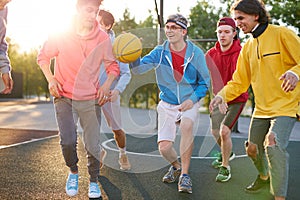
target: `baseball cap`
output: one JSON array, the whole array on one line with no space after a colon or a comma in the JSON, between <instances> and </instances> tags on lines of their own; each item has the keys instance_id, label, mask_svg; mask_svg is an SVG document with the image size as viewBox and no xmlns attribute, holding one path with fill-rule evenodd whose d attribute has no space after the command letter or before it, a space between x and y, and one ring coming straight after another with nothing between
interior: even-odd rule
<instances>
[{"instance_id":1,"label":"baseball cap","mask_svg":"<svg viewBox=\"0 0 300 200\"><path fill-rule=\"evenodd\" d=\"M217 24L217 27L224 25L228 25L234 28L235 29L236 29L236 25L234 20L232 18L228 17L224 17L220 19L219 20Z\"/></svg>"}]
</instances>

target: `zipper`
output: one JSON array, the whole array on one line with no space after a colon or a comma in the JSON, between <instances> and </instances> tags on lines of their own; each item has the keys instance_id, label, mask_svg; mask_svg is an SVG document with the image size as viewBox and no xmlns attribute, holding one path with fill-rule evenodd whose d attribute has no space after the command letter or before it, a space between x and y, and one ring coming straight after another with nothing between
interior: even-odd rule
<instances>
[{"instance_id":1,"label":"zipper","mask_svg":"<svg viewBox=\"0 0 300 200\"><path fill-rule=\"evenodd\" d=\"M259 52L259 42L258 38L256 38L257 40L257 53L258 59L260 59Z\"/></svg>"}]
</instances>

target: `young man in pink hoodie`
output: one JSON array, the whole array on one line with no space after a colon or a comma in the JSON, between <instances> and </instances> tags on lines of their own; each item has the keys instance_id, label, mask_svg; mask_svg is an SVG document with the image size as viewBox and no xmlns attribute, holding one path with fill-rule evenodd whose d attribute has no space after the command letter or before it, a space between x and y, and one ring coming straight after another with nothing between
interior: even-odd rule
<instances>
[{"instance_id":1,"label":"young man in pink hoodie","mask_svg":"<svg viewBox=\"0 0 300 200\"><path fill-rule=\"evenodd\" d=\"M119 67L112 53L112 49L111 42L107 34L100 30L96 17L102 0L77 0L77 13L70 29L64 33L50 37L44 44L38 55L37 61L41 68L48 82L49 86L50 94L54 96L54 104L59 132L62 151L66 164L71 169L66 184L66 193L70 196L75 196L78 192L78 173L77 138L76 123L73 116L78 116L80 124L83 130L83 141L87 153L88 163L88 170L90 177L89 192L88 194L89 198L98 198L102 195L97 182L97 178L99 174L100 142L100 119L101 113L100 106L108 101L110 87L113 81L119 74ZM100 87L99 82L99 76L101 63L103 63L109 78ZM50 68L50 60L55 57L54 75Z\"/></svg>"}]
</instances>

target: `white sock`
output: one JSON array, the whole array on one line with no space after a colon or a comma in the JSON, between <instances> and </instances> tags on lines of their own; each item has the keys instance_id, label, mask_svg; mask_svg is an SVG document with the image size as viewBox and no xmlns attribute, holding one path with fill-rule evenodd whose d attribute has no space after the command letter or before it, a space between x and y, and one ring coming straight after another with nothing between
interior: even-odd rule
<instances>
[{"instance_id":1,"label":"white sock","mask_svg":"<svg viewBox=\"0 0 300 200\"><path fill-rule=\"evenodd\" d=\"M119 157L122 157L120 156L126 154L126 147L122 148L119 148Z\"/></svg>"}]
</instances>

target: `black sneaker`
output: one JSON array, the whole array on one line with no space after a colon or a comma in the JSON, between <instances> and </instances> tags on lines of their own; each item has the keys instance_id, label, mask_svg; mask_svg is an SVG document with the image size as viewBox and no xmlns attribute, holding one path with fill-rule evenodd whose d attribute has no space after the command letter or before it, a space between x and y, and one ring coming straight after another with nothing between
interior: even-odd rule
<instances>
[{"instance_id":1,"label":"black sneaker","mask_svg":"<svg viewBox=\"0 0 300 200\"><path fill-rule=\"evenodd\" d=\"M259 192L261 189L269 187L270 183L270 179L269 178L266 180L262 180L259 175L258 175L256 179L252 184L245 188L245 191L251 193Z\"/></svg>"}]
</instances>

